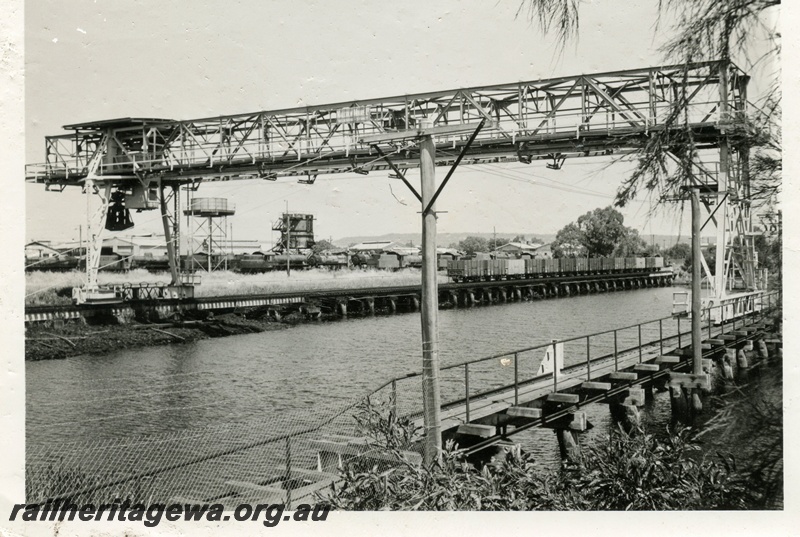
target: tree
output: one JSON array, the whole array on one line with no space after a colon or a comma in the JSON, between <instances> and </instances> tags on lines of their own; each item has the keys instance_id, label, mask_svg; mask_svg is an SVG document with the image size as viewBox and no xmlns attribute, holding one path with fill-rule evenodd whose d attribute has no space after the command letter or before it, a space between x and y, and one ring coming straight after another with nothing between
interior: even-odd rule
<instances>
[{"instance_id":1,"label":"tree","mask_svg":"<svg viewBox=\"0 0 800 537\"><path fill-rule=\"evenodd\" d=\"M663 253L659 244L649 244L645 242L644 243L645 246L640 255L647 257L656 257L663 256Z\"/></svg>"},{"instance_id":2,"label":"tree","mask_svg":"<svg viewBox=\"0 0 800 537\"><path fill-rule=\"evenodd\" d=\"M666 258L677 259L691 259L691 246L686 243L678 243L663 252Z\"/></svg>"},{"instance_id":3,"label":"tree","mask_svg":"<svg viewBox=\"0 0 800 537\"><path fill-rule=\"evenodd\" d=\"M510 242L516 242L536 244L544 244L544 242L540 237L533 236L528 240L525 235L516 235Z\"/></svg>"},{"instance_id":4,"label":"tree","mask_svg":"<svg viewBox=\"0 0 800 537\"><path fill-rule=\"evenodd\" d=\"M505 238L492 238L487 241L487 251L493 251L502 246L511 242Z\"/></svg>"},{"instance_id":5,"label":"tree","mask_svg":"<svg viewBox=\"0 0 800 537\"><path fill-rule=\"evenodd\" d=\"M568 224L557 233L556 238L551 247L554 257L581 257L590 256L605 257L614 256L621 257L641 255L647 251L647 244L640 238L637 230L624 226L624 216L619 212L610 206L605 208L598 208L579 217L576 222Z\"/></svg>"},{"instance_id":6,"label":"tree","mask_svg":"<svg viewBox=\"0 0 800 537\"><path fill-rule=\"evenodd\" d=\"M630 231L623 225L624 217L620 212L610 207L599 208L578 218L577 225L583 234L582 243L589 256L611 256L617 246Z\"/></svg>"},{"instance_id":7,"label":"tree","mask_svg":"<svg viewBox=\"0 0 800 537\"><path fill-rule=\"evenodd\" d=\"M315 242L312 248L313 253L317 254L323 251L331 249L336 248L333 244L326 240L320 240Z\"/></svg>"},{"instance_id":8,"label":"tree","mask_svg":"<svg viewBox=\"0 0 800 537\"><path fill-rule=\"evenodd\" d=\"M587 254L585 247L583 245L583 233L576 223L570 223L563 228L556 234L556 238L551 245L551 250L555 258L569 257L585 257Z\"/></svg>"},{"instance_id":9,"label":"tree","mask_svg":"<svg viewBox=\"0 0 800 537\"><path fill-rule=\"evenodd\" d=\"M657 0L659 15L656 28L663 33L664 20L670 17L675 21L668 30L671 36L662 47L661 51L668 62L682 64L718 59L729 60L737 53L742 56L740 63L751 67L759 62L774 61L777 65L780 54L780 34L775 26L770 26L767 21L771 8L779 6L781 0ZM615 202L616 206L625 206L642 190L655 192L662 203L674 198L678 189L693 180L692 161L696 159L697 148L690 130L684 127L688 113L685 100L678 101L663 122L661 131L654 132L636 153L637 165L630 177L625 180L617 191ZM751 153L750 184L750 200L768 201L775 198L781 189L782 147L780 121L781 93L776 75L767 94L761 101L764 112L737 125L738 151ZM562 48L579 33L579 0L522 0L517 16L527 8L528 19L537 23L544 33L555 32ZM754 62L748 56L749 44L769 42L769 50Z\"/></svg>"},{"instance_id":10,"label":"tree","mask_svg":"<svg viewBox=\"0 0 800 537\"><path fill-rule=\"evenodd\" d=\"M625 228L625 232L618 242L614 249L613 257L633 257L643 255L652 256L655 252L651 250L645 242L639 235L637 230L629 228Z\"/></svg>"},{"instance_id":11,"label":"tree","mask_svg":"<svg viewBox=\"0 0 800 537\"><path fill-rule=\"evenodd\" d=\"M701 248L701 252L711 275L715 275L716 265L715 261L716 255L716 245L709 245ZM691 273L692 269L692 261L691 250L689 255L684 258L683 268L686 273Z\"/></svg>"},{"instance_id":12,"label":"tree","mask_svg":"<svg viewBox=\"0 0 800 537\"><path fill-rule=\"evenodd\" d=\"M469 236L458 243L458 249L464 252L468 255L471 255L477 252L487 252L489 249L487 240L483 238L474 236Z\"/></svg>"}]
</instances>

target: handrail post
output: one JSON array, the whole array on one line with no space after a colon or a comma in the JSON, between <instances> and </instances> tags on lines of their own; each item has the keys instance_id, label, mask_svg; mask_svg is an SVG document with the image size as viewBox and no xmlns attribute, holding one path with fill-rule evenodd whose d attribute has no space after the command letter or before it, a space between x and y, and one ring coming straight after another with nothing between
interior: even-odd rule
<instances>
[{"instance_id":1,"label":"handrail post","mask_svg":"<svg viewBox=\"0 0 800 537\"><path fill-rule=\"evenodd\" d=\"M663 326L662 319L659 319L659 354L663 356ZM640 356L641 358L641 353Z\"/></svg>"},{"instance_id":2,"label":"handrail post","mask_svg":"<svg viewBox=\"0 0 800 537\"><path fill-rule=\"evenodd\" d=\"M721 311L721 324L724 329L725 321L725 308L723 307ZM733 328L735 331L735 321L736 317L735 313L735 309L734 308L734 313L732 321L733 323Z\"/></svg>"},{"instance_id":3,"label":"handrail post","mask_svg":"<svg viewBox=\"0 0 800 537\"><path fill-rule=\"evenodd\" d=\"M681 328L680 324L681 318L679 315L677 318L678 343L678 348L681 348Z\"/></svg>"},{"instance_id":4,"label":"handrail post","mask_svg":"<svg viewBox=\"0 0 800 537\"><path fill-rule=\"evenodd\" d=\"M553 374L554 388L554 392L558 391L557 387L558 381L558 371L557 348L557 340L552 340L553 350Z\"/></svg>"},{"instance_id":5,"label":"handrail post","mask_svg":"<svg viewBox=\"0 0 800 537\"><path fill-rule=\"evenodd\" d=\"M518 394L519 390L518 379L518 353L514 352L514 399L515 405L518 405Z\"/></svg>"},{"instance_id":6,"label":"handrail post","mask_svg":"<svg viewBox=\"0 0 800 537\"><path fill-rule=\"evenodd\" d=\"M469 405L469 362L465 364L465 392L466 420L467 424L470 420Z\"/></svg>"},{"instance_id":7,"label":"handrail post","mask_svg":"<svg viewBox=\"0 0 800 537\"><path fill-rule=\"evenodd\" d=\"M618 344L617 331L615 328L614 333L614 355L615 371L619 370L618 369Z\"/></svg>"},{"instance_id":8,"label":"handrail post","mask_svg":"<svg viewBox=\"0 0 800 537\"><path fill-rule=\"evenodd\" d=\"M709 308L707 309L708 315L708 320L707 318L708 324L708 328L707 330L708 338L712 338L712 317L711 312L713 308Z\"/></svg>"},{"instance_id":9,"label":"handrail post","mask_svg":"<svg viewBox=\"0 0 800 537\"><path fill-rule=\"evenodd\" d=\"M591 369L590 346L590 336L586 336L586 352L587 374L587 381L591 381Z\"/></svg>"},{"instance_id":10,"label":"handrail post","mask_svg":"<svg viewBox=\"0 0 800 537\"><path fill-rule=\"evenodd\" d=\"M642 340L642 326L640 323L639 325L637 325L638 332L638 336L639 358L639 362L641 363L643 359Z\"/></svg>"}]
</instances>

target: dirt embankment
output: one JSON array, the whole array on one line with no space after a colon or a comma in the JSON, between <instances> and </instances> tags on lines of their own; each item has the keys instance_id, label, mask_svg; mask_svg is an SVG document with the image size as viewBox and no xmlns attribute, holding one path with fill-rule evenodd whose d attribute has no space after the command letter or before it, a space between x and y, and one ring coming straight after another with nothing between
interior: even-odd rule
<instances>
[{"instance_id":1,"label":"dirt embankment","mask_svg":"<svg viewBox=\"0 0 800 537\"><path fill-rule=\"evenodd\" d=\"M69 322L59 327L36 325L26 326L26 341L25 356L26 360L60 359L83 354L102 354L121 349L178 343L186 343L208 338L284 329L299 320L290 318L280 322L265 318L249 319L239 314L225 314L202 320L148 323L135 322L115 325L89 325L77 322Z\"/></svg>"}]
</instances>

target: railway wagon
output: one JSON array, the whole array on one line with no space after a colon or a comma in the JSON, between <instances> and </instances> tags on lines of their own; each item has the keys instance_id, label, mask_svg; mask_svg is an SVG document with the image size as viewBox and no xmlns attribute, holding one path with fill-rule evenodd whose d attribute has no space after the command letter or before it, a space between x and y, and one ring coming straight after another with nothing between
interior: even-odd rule
<instances>
[{"instance_id":1,"label":"railway wagon","mask_svg":"<svg viewBox=\"0 0 800 537\"><path fill-rule=\"evenodd\" d=\"M630 258L571 258L549 259L497 259L493 260L477 259L452 261L448 266L448 274L455 282L468 281L482 281L562 276L576 275L589 273L604 274L642 272L661 269L663 265L663 258Z\"/></svg>"},{"instance_id":2,"label":"railway wagon","mask_svg":"<svg viewBox=\"0 0 800 537\"><path fill-rule=\"evenodd\" d=\"M451 262L459 259L459 257L454 254L450 253L437 253L437 270L447 270L449 265Z\"/></svg>"},{"instance_id":3,"label":"railway wagon","mask_svg":"<svg viewBox=\"0 0 800 537\"><path fill-rule=\"evenodd\" d=\"M165 272L169 270L169 259L167 255L157 257L150 255L144 255L140 256L133 256L131 259L130 269L138 269L140 268L152 272Z\"/></svg>"},{"instance_id":4,"label":"railway wagon","mask_svg":"<svg viewBox=\"0 0 800 537\"><path fill-rule=\"evenodd\" d=\"M78 256L61 255L42 259L30 258L25 258L25 267L26 271L51 271L58 272L74 270L79 266L80 260Z\"/></svg>"},{"instance_id":5,"label":"railway wagon","mask_svg":"<svg viewBox=\"0 0 800 537\"><path fill-rule=\"evenodd\" d=\"M467 259L465 260L453 260L448 265L448 275L455 279L458 281L476 281L484 279L489 276L485 272L483 266L483 261L478 259Z\"/></svg>"},{"instance_id":6,"label":"railway wagon","mask_svg":"<svg viewBox=\"0 0 800 537\"><path fill-rule=\"evenodd\" d=\"M324 268L332 270L337 270L346 268L350 266L348 253L344 252L320 252L309 257L308 261L311 266L316 267Z\"/></svg>"},{"instance_id":7,"label":"railway wagon","mask_svg":"<svg viewBox=\"0 0 800 537\"><path fill-rule=\"evenodd\" d=\"M400 268L422 268L422 255L402 255L399 260Z\"/></svg>"},{"instance_id":8,"label":"railway wagon","mask_svg":"<svg viewBox=\"0 0 800 537\"><path fill-rule=\"evenodd\" d=\"M111 253L109 254L101 254L99 264L99 270L106 271L126 271L132 268L132 257L124 257L119 254Z\"/></svg>"},{"instance_id":9,"label":"railway wagon","mask_svg":"<svg viewBox=\"0 0 800 537\"><path fill-rule=\"evenodd\" d=\"M360 253L352 256L352 262L355 267L380 269L383 270L396 270L401 268L401 256L393 253L378 253L370 254Z\"/></svg>"},{"instance_id":10,"label":"railway wagon","mask_svg":"<svg viewBox=\"0 0 800 537\"><path fill-rule=\"evenodd\" d=\"M545 272L545 259L538 258L525 259L525 270L526 274L539 275Z\"/></svg>"},{"instance_id":11,"label":"railway wagon","mask_svg":"<svg viewBox=\"0 0 800 537\"><path fill-rule=\"evenodd\" d=\"M508 262L508 273L509 277L514 278L518 278L522 277L525 273L525 266L526 260L522 259L509 259Z\"/></svg>"},{"instance_id":12,"label":"railway wagon","mask_svg":"<svg viewBox=\"0 0 800 537\"><path fill-rule=\"evenodd\" d=\"M235 267L237 271L244 273L255 273L286 269L287 263L287 257L285 254L277 255L255 254L237 256ZM289 268L293 270L300 270L308 268L310 266L307 255L297 254L292 254L288 256Z\"/></svg>"}]
</instances>

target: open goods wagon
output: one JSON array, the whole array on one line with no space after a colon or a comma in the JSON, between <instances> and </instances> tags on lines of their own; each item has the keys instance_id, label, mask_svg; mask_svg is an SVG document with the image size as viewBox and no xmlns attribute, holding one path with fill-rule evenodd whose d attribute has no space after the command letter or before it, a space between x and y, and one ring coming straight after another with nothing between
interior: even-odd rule
<instances>
[{"instance_id":1,"label":"open goods wagon","mask_svg":"<svg viewBox=\"0 0 800 537\"><path fill-rule=\"evenodd\" d=\"M592 258L526 259L522 260L506 259L482 260L476 259L451 261L448 265L448 276L457 282L466 281L483 281L538 278L562 276L647 272L663 269L664 263L662 257L636 258L629 258Z\"/></svg>"}]
</instances>

